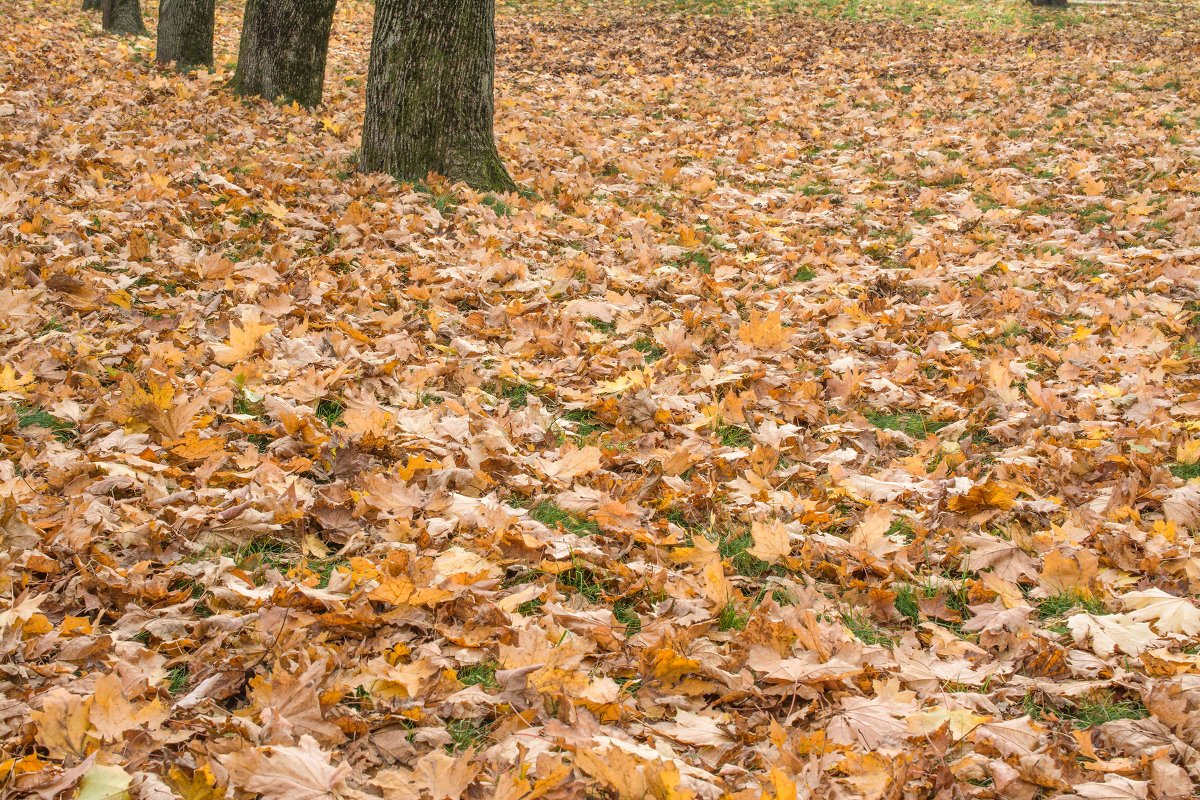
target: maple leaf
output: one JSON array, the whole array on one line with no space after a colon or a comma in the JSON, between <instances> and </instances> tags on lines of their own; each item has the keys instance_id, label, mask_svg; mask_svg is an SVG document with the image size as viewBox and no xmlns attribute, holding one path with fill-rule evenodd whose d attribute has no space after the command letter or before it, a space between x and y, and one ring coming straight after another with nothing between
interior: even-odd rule
<instances>
[{"instance_id":1,"label":"maple leaf","mask_svg":"<svg viewBox=\"0 0 1200 800\"><path fill-rule=\"evenodd\" d=\"M555 459L539 459L540 467L552 481L561 485L569 485L575 478L600 470L602 452L599 448L592 446L581 448L571 448L564 451Z\"/></svg>"},{"instance_id":2,"label":"maple leaf","mask_svg":"<svg viewBox=\"0 0 1200 800\"><path fill-rule=\"evenodd\" d=\"M275 327L274 323L259 323L257 312L244 316L241 325L230 324L230 339L228 344L211 346L213 351L216 362L224 366L230 366L246 359L256 350L261 339Z\"/></svg>"},{"instance_id":3,"label":"maple leaf","mask_svg":"<svg viewBox=\"0 0 1200 800\"><path fill-rule=\"evenodd\" d=\"M1076 589L1085 590L1089 589L1098 572L1098 559L1094 552L1085 549L1067 554L1054 549L1044 555L1042 572L1039 578L1042 584L1056 592L1061 593Z\"/></svg>"},{"instance_id":4,"label":"maple leaf","mask_svg":"<svg viewBox=\"0 0 1200 800\"><path fill-rule=\"evenodd\" d=\"M977 744L986 743L1005 756L1026 756L1032 754L1038 747L1045 731L1042 727L1033 722L1028 715L1019 718L1005 721L982 723L971 732L969 739Z\"/></svg>"},{"instance_id":5,"label":"maple leaf","mask_svg":"<svg viewBox=\"0 0 1200 800\"><path fill-rule=\"evenodd\" d=\"M26 373L19 377L11 364L5 364L2 370L0 368L0 393L14 393L19 392L34 381L34 377L32 373Z\"/></svg>"},{"instance_id":6,"label":"maple leaf","mask_svg":"<svg viewBox=\"0 0 1200 800\"><path fill-rule=\"evenodd\" d=\"M317 692L326 669L326 662L318 661L293 675L278 667L271 675L269 680L263 676L257 676L250 681L251 709L262 719L265 729L262 740L284 743L292 741L296 735L310 735L319 742L336 743L342 740L341 731L335 724L325 721Z\"/></svg>"},{"instance_id":7,"label":"maple leaf","mask_svg":"<svg viewBox=\"0 0 1200 800\"><path fill-rule=\"evenodd\" d=\"M1150 783L1146 781L1138 781L1119 775L1109 774L1104 776L1104 780L1100 782L1091 782L1077 783L1072 786L1073 794L1063 795L1064 799L1075 800L1147 800Z\"/></svg>"},{"instance_id":8,"label":"maple leaf","mask_svg":"<svg viewBox=\"0 0 1200 800\"><path fill-rule=\"evenodd\" d=\"M902 549L903 545L898 541L887 535L893 519L892 512L881 506L873 506L864 515L862 520L850 535L850 544L877 558L883 558Z\"/></svg>"},{"instance_id":9,"label":"maple leaf","mask_svg":"<svg viewBox=\"0 0 1200 800\"><path fill-rule=\"evenodd\" d=\"M1152 588L1145 591L1137 591L1126 593L1120 597L1126 608L1130 610L1127 616L1131 619L1139 621L1153 621L1160 632L1182 634L1188 636L1195 636L1200 633L1200 611L1189 600L1170 595L1158 588Z\"/></svg>"},{"instance_id":10,"label":"maple leaf","mask_svg":"<svg viewBox=\"0 0 1200 800\"><path fill-rule=\"evenodd\" d=\"M127 699L121 680L113 673L97 679L89 713L89 721L100 738L111 741L119 741L127 731L136 730L148 725L156 726L167 717L167 709L157 699L136 707Z\"/></svg>"},{"instance_id":11,"label":"maple leaf","mask_svg":"<svg viewBox=\"0 0 1200 800\"><path fill-rule=\"evenodd\" d=\"M851 697L843 700L839 709L830 717L826 727L826 732L832 742L874 749L887 742L896 742L908 733L908 725L905 720L915 713L916 708L913 704L882 698Z\"/></svg>"},{"instance_id":12,"label":"maple leaf","mask_svg":"<svg viewBox=\"0 0 1200 800\"><path fill-rule=\"evenodd\" d=\"M710 716L680 710L676 715L674 722L657 724L655 729L675 740L691 745L707 747L726 747L732 744L733 740L721 726L721 721Z\"/></svg>"},{"instance_id":13,"label":"maple leaf","mask_svg":"<svg viewBox=\"0 0 1200 800\"><path fill-rule=\"evenodd\" d=\"M1159 639L1148 624L1137 621L1129 614L1116 614L1099 616L1081 612L1068 618L1067 624L1077 644L1091 638L1093 652L1100 656L1105 657L1111 655L1116 648L1129 655L1138 655L1153 645Z\"/></svg>"},{"instance_id":14,"label":"maple leaf","mask_svg":"<svg viewBox=\"0 0 1200 800\"><path fill-rule=\"evenodd\" d=\"M96 763L82 777L74 800L128 800L133 778L120 766Z\"/></svg>"},{"instance_id":15,"label":"maple leaf","mask_svg":"<svg viewBox=\"0 0 1200 800\"><path fill-rule=\"evenodd\" d=\"M62 688L58 688L41 695L42 710L32 712L31 718L37 728L36 739L52 758L61 759L85 757L88 746L90 699L86 700Z\"/></svg>"},{"instance_id":16,"label":"maple leaf","mask_svg":"<svg viewBox=\"0 0 1200 800\"><path fill-rule=\"evenodd\" d=\"M417 784L425 789L428 793L430 800L459 800L482 770L483 765L475 756L474 752L469 751L455 757L450 756L443 752L435 750L422 757L417 763L413 771L413 777Z\"/></svg>"},{"instance_id":17,"label":"maple leaf","mask_svg":"<svg viewBox=\"0 0 1200 800\"><path fill-rule=\"evenodd\" d=\"M172 765L167 773L166 781L178 795L182 796L183 800L221 800L226 797L226 788L218 784L211 767L207 764L195 769L189 774L177 765Z\"/></svg>"},{"instance_id":18,"label":"maple leaf","mask_svg":"<svg viewBox=\"0 0 1200 800\"><path fill-rule=\"evenodd\" d=\"M753 545L746 551L751 555L768 563L773 564L791 552L790 536L785 526L777 520L771 520L766 522L754 521L751 526L751 533Z\"/></svg>"},{"instance_id":19,"label":"maple leaf","mask_svg":"<svg viewBox=\"0 0 1200 800\"><path fill-rule=\"evenodd\" d=\"M752 346L767 349L775 349L783 347L790 339L791 331L783 326L781 311L772 311L764 314L757 309L751 309L750 320L739 328L739 336L742 341Z\"/></svg>"},{"instance_id":20,"label":"maple leaf","mask_svg":"<svg viewBox=\"0 0 1200 800\"><path fill-rule=\"evenodd\" d=\"M228 770L232 784L248 792L258 793L264 800L339 800L348 796L346 781L352 772L351 766L344 763L336 765L330 764L330 754L322 750L312 736L301 736L297 746L276 746L249 748L224 755L219 758L222 765Z\"/></svg>"}]
</instances>

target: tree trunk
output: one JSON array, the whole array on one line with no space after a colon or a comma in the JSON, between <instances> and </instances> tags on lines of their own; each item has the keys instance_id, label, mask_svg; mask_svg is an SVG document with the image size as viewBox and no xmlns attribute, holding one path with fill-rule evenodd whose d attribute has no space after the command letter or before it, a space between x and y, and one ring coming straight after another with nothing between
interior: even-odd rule
<instances>
[{"instance_id":1,"label":"tree trunk","mask_svg":"<svg viewBox=\"0 0 1200 800\"><path fill-rule=\"evenodd\" d=\"M101 10L101 0L83 0L81 8L85 11L92 10Z\"/></svg>"},{"instance_id":2,"label":"tree trunk","mask_svg":"<svg viewBox=\"0 0 1200 800\"><path fill-rule=\"evenodd\" d=\"M321 102L328 46L336 0L247 0L237 66L232 85L239 94L261 96L271 100L281 97L305 106L315 106Z\"/></svg>"},{"instance_id":3,"label":"tree trunk","mask_svg":"<svg viewBox=\"0 0 1200 800\"><path fill-rule=\"evenodd\" d=\"M164 66L173 62L181 70L197 66L213 66L213 48L215 0L161 0L157 33L156 61Z\"/></svg>"},{"instance_id":4,"label":"tree trunk","mask_svg":"<svg viewBox=\"0 0 1200 800\"><path fill-rule=\"evenodd\" d=\"M146 31L143 23L140 0L101 0L102 26L104 30L112 33L145 35Z\"/></svg>"},{"instance_id":5,"label":"tree trunk","mask_svg":"<svg viewBox=\"0 0 1200 800\"><path fill-rule=\"evenodd\" d=\"M494 0L377 0L369 65L360 165L363 172L387 172L402 181L423 181L431 171L482 190L510 191L516 188L500 160L493 138L493 82L495 49Z\"/></svg>"},{"instance_id":6,"label":"tree trunk","mask_svg":"<svg viewBox=\"0 0 1200 800\"><path fill-rule=\"evenodd\" d=\"M1067 0L1030 0L1031 5L1038 7L1066 7L1068 4Z\"/></svg>"}]
</instances>

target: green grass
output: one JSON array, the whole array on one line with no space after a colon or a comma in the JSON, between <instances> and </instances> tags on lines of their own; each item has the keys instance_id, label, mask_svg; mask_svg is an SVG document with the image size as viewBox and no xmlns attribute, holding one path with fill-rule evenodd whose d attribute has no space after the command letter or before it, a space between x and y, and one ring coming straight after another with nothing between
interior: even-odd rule
<instances>
[{"instance_id":1,"label":"green grass","mask_svg":"<svg viewBox=\"0 0 1200 800\"><path fill-rule=\"evenodd\" d=\"M890 413L874 410L868 410L864 415L868 422L880 429L899 431L911 437L922 439L952 423L944 421L934 421L927 415L916 412L904 412Z\"/></svg>"},{"instance_id":2,"label":"green grass","mask_svg":"<svg viewBox=\"0 0 1200 800\"><path fill-rule=\"evenodd\" d=\"M234 560L243 570L252 571L268 567L281 571L285 571L297 560L297 555L289 544L281 540L270 537L261 537L252 540L234 552Z\"/></svg>"},{"instance_id":3,"label":"green grass","mask_svg":"<svg viewBox=\"0 0 1200 800\"><path fill-rule=\"evenodd\" d=\"M948 585L940 586L930 583L922 585L910 584L898 584L894 587L897 596L893 604L898 613L907 618L914 626L919 624L921 614L919 604L920 600L934 598L944 594L947 608L957 612L965 620L971 616L968 606L967 588L964 582L952 582ZM961 630L958 624L931 618L930 621L956 631Z\"/></svg>"},{"instance_id":4,"label":"green grass","mask_svg":"<svg viewBox=\"0 0 1200 800\"><path fill-rule=\"evenodd\" d=\"M483 663L468 666L456 671L459 682L466 686L478 685L488 689L495 689L499 688L495 675L497 666L495 662L488 661Z\"/></svg>"},{"instance_id":5,"label":"green grass","mask_svg":"<svg viewBox=\"0 0 1200 800\"><path fill-rule=\"evenodd\" d=\"M893 605L899 614L909 619L913 625L919 624L920 613L918 603L919 596L915 587L906 584L895 587L897 595Z\"/></svg>"},{"instance_id":6,"label":"green grass","mask_svg":"<svg viewBox=\"0 0 1200 800\"><path fill-rule=\"evenodd\" d=\"M607 322L593 317L586 320L591 327L600 332L610 334L616 331L616 323L611 321Z\"/></svg>"},{"instance_id":7,"label":"green grass","mask_svg":"<svg viewBox=\"0 0 1200 800\"><path fill-rule=\"evenodd\" d=\"M322 399L318 402L315 413L318 418L325 422L328 427L332 428L340 422L344 412L344 408L342 404L335 400Z\"/></svg>"},{"instance_id":8,"label":"green grass","mask_svg":"<svg viewBox=\"0 0 1200 800\"><path fill-rule=\"evenodd\" d=\"M233 407L234 413L241 415L250 416L260 420L264 419L265 409L261 401L253 401L243 393L239 393L233 400Z\"/></svg>"},{"instance_id":9,"label":"green grass","mask_svg":"<svg viewBox=\"0 0 1200 800\"><path fill-rule=\"evenodd\" d=\"M1147 709L1140 702L1129 700L1116 702L1111 695L1098 697L1079 701L1065 714L1075 721L1077 727L1085 728L1123 719L1146 719L1149 715Z\"/></svg>"},{"instance_id":10,"label":"green grass","mask_svg":"<svg viewBox=\"0 0 1200 800\"><path fill-rule=\"evenodd\" d=\"M183 693L187 687L189 676L189 671L187 665L181 665L170 670L167 675L168 683L168 690L171 695L178 695Z\"/></svg>"},{"instance_id":11,"label":"green grass","mask_svg":"<svg viewBox=\"0 0 1200 800\"><path fill-rule=\"evenodd\" d=\"M637 601L635 597L622 599L613 605L613 613L618 622L624 626L625 637L633 636L641 630L642 624L639 616L634 609Z\"/></svg>"},{"instance_id":12,"label":"green grass","mask_svg":"<svg viewBox=\"0 0 1200 800\"><path fill-rule=\"evenodd\" d=\"M256 449L261 453L265 453L268 449L271 443L276 440L266 434L248 434L246 438L251 444L255 445Z\"/></svg>"},{"instance_id":13,"label":"green grass","mask_svg":"<svg viewBox=\"0 0 1200 800\"><path fill-rule=\"evenodd\" d=\"M898 535L904 538L905 542L911 543L915 538L915 533L908 520L902 518L896 520L891 524L886 532L887 536Z\"/></svg>"},{"instance_id":14,"label":"green grass","mask_svg":"<svg viewBox=\"0 0 1200 800\"><path fill-rule=\"evenodd\" d=\"M734 603L731 602L722 608L717 617L719 630L723 631L736 630L743 630L746 626L749 620L749 614L740 611Z\"/></svg>"},{"instance_id":15,"label":"green grass","mask_svg":"<svg viewBox=\"0 0 1200 800\"><path fill-rule=\"evenodd\" d=\"M535 520L552 528L560 525L566 530L580 536L595 535L600 535L602 531L597 523L584 517L565 510L552 501L546 500L540 502L530 510L530 516Z\"/></svg>"},{"instance_id":16,"label":"green grass","mask_svg":"<svg viewBox=\"0 0 1200 800\"><path fill-rule=\"evenodd\" d=\"M706 274L711 274L712 270L711 258L705 252L698 250L694 250L685 253L681 259L681 266L694 265L699 267L700 271Z\"/></svg>"},{"instance_id":17,"label":"green grass","mask_svg":"<svg viewBox=\"0 0 1200 800\"><path fill-rule=\"evenodd\" d=\"M895 645L895 640L879 627L873 624L871 620L859 612L843 612L842 621L859 640L865 644L891 647Z\"/></svg>"},{"instance_id":18,"label":"green grass","mask_svg":"<svg viewBox=\"0 0 1200 800\"><path fill-rule=\"evenodd\" d=\"M73 423L60 419L42 409L21 404L15 404L13 408L16 414L19 428L40 428L49 430L55 438L64 443L70 442L78 434Z\"/></svg>"},{"instance_id":19,"label":"green grass","mask_svg":"<svg viewBox=\"0 0 1200 800\"><path fill-rule=\"evenodd\" d=\"M1117 700L1111 692L1101 691L1084 698L1066 701L1060 706L1048 704L1031 693L1022 698L1023 711L1036 721L1058 720L1070 720L1076 729L1085 729L1124 719L1146 719L1150 714L1143 704L1135 700Z\"/></svg>"},{"instance_id":20,"label":"green grass","mask_svg":"<svg viewBox=\"0 0 1200 800\"><path fill-rule=\"evenodd\" d=\"M1024 326L1017 322L1012 322L1004 327L997 338L1005 344L1012 344L1030 332Z\"/></svg>"},{"instance_id":21,"label":"green grass","mask_svg":"<svg viewBox=\"0 0 1200 800\"><path fill-rule=\"evenodd\" d=\"M544 601L540 599L534 599L525 602L519 605L516 610L516 612L524 616L534 616L540 608L544 605Z\"/></svg>"},{"instance_id":22,"label":"green grass","mask_svg":"<svg viewBox=\"0 0 1200 800\"><path fill-rule=\"evenodd\" d=\"M1100 615L1108 613L1103 601L1092 595L1073 591L1059 594L1042 600L1038 605L1038 617L1043 620L1059 617L1076 608L1080 608L1094 615Z\"/></svg>"},{"instance_id":23,"label":"green grass","mask_svg":"<svg viewBox=\"0 0 1200 800\"><path fill-rule=\"evenodd\" d=\"M577 443L581 443L592 435L605 432L610 428L598 421L593 412L585 409L574 409L565 413L561 419L571 423L573 428L572 435Z\"/></svg>"},{"instance_id":24,"label":"green grass","mask_svg":"<svg viewBox=\"0 0 1200 800\"><path fill-rule=\"evenodd\" d=\"M524 408L528 403L528 399L531 394L536 395L537 391L535 386L524 382L502 381L497 385L490 387L485 387L490 393L508 402L509 406L515 409Z\"/></svg>"},{"instance_id":25,"label":"green grass","mask_svg":"<svg viewBox=\"0 0 1200 800\"><path fill-rule=\"evenodd\" d=\"M327 558L329 559L311 560L307 563L307 567L318 575L318 588L326 588L334 571L340 566L344 566L348 564L348 560L344 558Z\"/></svg>"},{"instance_id":26,"label":"green grass","mask_svg":"<svg viewBox=\"0 0 1200 800\"><path fill-rule=\"evenodd\" d=\"M656 361L665 356L666 350L658 345L653 339L644 336L633 342L633 348L643 354L644 360L649 363Z\"/></svg>"},{"instance_id":27,"label":"green grass","mask_svg":"<svg viewBox=\"0 0 1200 800\"><path fill-rule=\"evenodd\" d=\"M770 565L747 552L749 548L753 546L753 539L750 532L746 531L738 534L726 534L720 537L718 549L722 558L730 560L736 573L745 577L754 578L760 577L771 570Z\"/></svg>"},{"instance_id":28,"label":"green grass","mask_svg":"<svg viewBox=\"0 0 1200 800\"><path fill-rule=\"evenodd\" d=\"M457 209L458 203L458 199L451 193L442 192L434 189L422 182L414 185L414 189L428 197L432 206L442 214L454 213Z\"/></svg>"},{"instance_id":29,"label":"green grass","mask_svg":"<svg viewBox=\"0 0 1200 800\"><path fill-rule=\"evenodd\" d=\"M721 424L716 427L714 431L723 446L738 448L749 448L753 442L752 436L749 430L741 426Z\"/></svg>"},{"instance_id":30,"label":"green grass","mask_svg":"<svg viewBox=\"0 0 1200 800\"><path fill-rule=\"evenodd\" d=\"M492 194L487 194L479 201L484 205L493 209L498 216L505 217L512 215L514 211L513 207L502 199Z\"/></svg>"},{"instance_id":31,"label":"green grass","mask_svg":"<svg viewBox=\"0 0 1200 800\"><path fill-rule=\"evenodd\" d=\"M556 579L559 586L583 595L587 599L593 604L601 602L604 592L601 581L591 569L583 566L575 566L559 574Z\"/></svg>"},{"instance_id":32,"label":"green grass","mask_svg":"<svg viewBox=\"0 0 1200 800\"><path fill-rule=\"evenodd\" d=\"M1200 462L1190 464L1177 463L1170 466L1170 471L1175 477L1186 480L1190 480L1200 478Z\"/></svg>"},{"instance_id":33,"label":"green grass","mask_svg":"<svg viewBox=\"0 0 1200 800\"><path fill-rule=\"evenodd\" d=\"M445 747L452 753L461 752L472 749L477 749L488 741L490 734L490 727L487 723L463 719L455 719L447 722L447 730L453 742Z\"/></svg>"}]
</instances>

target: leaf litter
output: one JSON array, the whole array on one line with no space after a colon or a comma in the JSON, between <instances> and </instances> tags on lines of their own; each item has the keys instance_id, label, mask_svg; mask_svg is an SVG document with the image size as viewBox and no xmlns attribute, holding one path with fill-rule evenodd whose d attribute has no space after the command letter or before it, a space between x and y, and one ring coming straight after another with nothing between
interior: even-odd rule
<instances>
[{"instance_id":1,"label":"leaf litter","mask_svg":"<svg viewBox=\"0 0 1200 800\"><path fill-rule=\"evenodd\" d=\"M439 184L410 188L354 171L372 7L348 1L338 10L324 105L312 112L228 94L240 7L220 3L217 70L180 76L151 67L152 40L103 38L75 3L12 1L0 74L0 231L5 279L0 290L0 778L14 795L161 798L514 798L1080 797L1184 798L1197 790L1200 739L1200 430L1196 24L1183 7L1162 3L1086 6L1052 18L1007 2L991 24L964 2L950 15L889 19L885 4L796 16L781 4L526 5L500 8L497 141L525 193L497 198Z\"/></svg>"}]
</instances>

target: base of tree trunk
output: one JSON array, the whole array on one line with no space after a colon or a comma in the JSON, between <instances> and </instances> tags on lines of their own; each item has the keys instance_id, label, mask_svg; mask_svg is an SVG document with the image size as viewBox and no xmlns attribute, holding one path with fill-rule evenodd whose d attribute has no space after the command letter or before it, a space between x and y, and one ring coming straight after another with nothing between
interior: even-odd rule
<instances>
[{"instance_id":1,"label":"base of tree trunk","mask_svg":"<svg viewBox=\"0 0 1200 800\"><path fill-rule=\"evenodd\" d=\"M271 100L281 98L311 107L319 104L322 96L328 46L336 0L248 0L246 5L237 66L231 85L237 94L259 96Z\"/></svg>"},{"instance_id":2,"label":"base of tree trunk","mask_svg":"<svg viewBox=\"0 0 1200 800\"><path fill-rule=\"evenodd\" d=\"M199 66L213 66L213 47L215 0L161 0L157 33L156 61L161 65L173 63L181 70Z\"/></svg>"},{"instance_id":3,"label":"base of tree trunk","mask_svg":"<svg viewBox=\"0 0 1200 800\"><path fill-rule=\"evenodd\" d=\"M422 182L432 173L487 191L515 191L516 187L499 158L493 138L494 0L377 0L369 67L360 166L362 172L387 172L402 181Z\"/></svg>"},{"instance_id":4,"label":"base of tree trunk","mask_svg":"<svg viewBox=\"0 0 1200 800\"><path fill-rule=\"evenodd\" d=\"M125 34L144 35L146 31L142 17L140 0L101 0L102 26L105 31L118 34Z\"/></svg>"}]
</instances>

